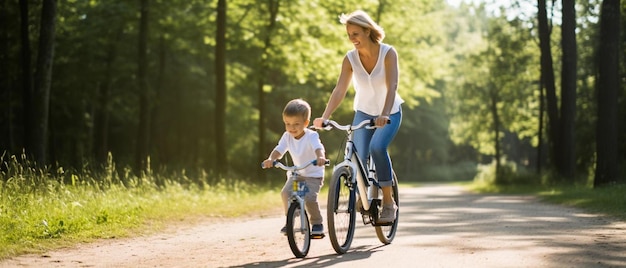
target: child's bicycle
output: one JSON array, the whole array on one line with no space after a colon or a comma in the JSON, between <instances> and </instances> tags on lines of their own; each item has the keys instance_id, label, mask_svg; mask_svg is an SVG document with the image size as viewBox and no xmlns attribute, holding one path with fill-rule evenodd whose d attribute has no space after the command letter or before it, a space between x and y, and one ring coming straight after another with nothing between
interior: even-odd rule
<instances>
[{"instance_id":1,"label":"child's bicycle","mask_svg":"<svg viewBox=\"0 0 626 268\"><path fill-rule=\"evenodd\" d=\"M324 234L318 235L311 234L311 226L306 209L304 197L308 191L308 188L305 181L299 178L298 171L303 169L311 165L317 165L317 160L313 160L302 166L286 166L280 162L277 161L273 162L273 166L284 170L289 171L289 176L293 178L293 183L291 199L287 214L286 227L286 232L290 248L294 255L298 258L303 258L308 254L311 239L320 239L324 237ZM328 160L325 164L326 165L330 164Z\"/></svg>"},{"instance_id":2,"label":"child's bicycle","mask_svg":"<svg viewBox=\"0 0 626 268\"><path fill-rule=\"evenodd\" d=\"M346 145L344 156L344 160L333 168L333 172L329 187L327 208L328 230L331 243L335 251L339 254L345 254L350 246L354 237L356 213L357 209L361 214L364 225L370 224L374 226L378 239L384 244L390 244L395 236L397 230L399 213L396 211L396 220L392 222L379 222L380 213L382 209L382 200L378 197L382 195L382 191L377 179L374 165L370 155L366 162L359 158L352 140L353 131L362 128L374 128L374 120L366 120L354 126L350 125L339 125L336 121L329 120L323 125L323 129L329 130L335 128L347 132ZM397 177L392 170L393 177L392 198L399 207Z\"/></svg>"}]
</instances>

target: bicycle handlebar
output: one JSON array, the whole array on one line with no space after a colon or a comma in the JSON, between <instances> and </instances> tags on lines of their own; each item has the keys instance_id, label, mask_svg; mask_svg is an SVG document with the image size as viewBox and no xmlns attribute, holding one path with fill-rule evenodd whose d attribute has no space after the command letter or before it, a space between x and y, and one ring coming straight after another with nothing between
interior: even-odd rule
<instances>
[{"instance_id":1,"label":"bicycle handlebar","mask_svg":"<svg viewBox=\"0 0 626 268\"><path fill-rule=\"evenodd\" d=\"M300 170L305 168L311 165L317 165L317 160L313 160L301 166L287 166L282 163L278 161L274 161L273 164L274 167L282 169L288 171ZM324 164L327 166L330 164L330 160L326 160ZM263 163L261 163L261 167L263 168Z\"/></svg>"},{"instance_id":2,"label":"bicycle handlebar","mask_svg":"<svg viewBox=\"0 0 626 268\"><path fill-rule=\"evenodd\" d=\"M333 120L329 120L325 121L322 125L322 129L327 130L334 128L345 131L356 130L362 128L372 129L375 128L375 120L373 119L367 119L355 125L347 124L349 125L341 125L335 121ZM387 120L387 124L389 124L392 122L389 120Z\"/></svg>"}]
</instances>

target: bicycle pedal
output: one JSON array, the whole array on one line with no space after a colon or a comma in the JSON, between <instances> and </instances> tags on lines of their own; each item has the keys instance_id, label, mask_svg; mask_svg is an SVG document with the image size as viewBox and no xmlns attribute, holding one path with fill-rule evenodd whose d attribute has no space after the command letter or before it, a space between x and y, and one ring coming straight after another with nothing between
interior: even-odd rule
<instances>
[{"instance_id":1,"label":"bicycle pedal","mask_svg":"<svg viewBox=\"0 0 626 268\"><path fill-rule=\"evenodd\" d=\"M373 226L389 226L393 225L395 221L390 221L392 222L373 222Z\"/></svg>"},{"instance_id":2,"label":"bicycle pedal","mask_svg":"<svg viewBox=\"0 0 626 268\"><path fill-rule=\"evenodd\" d=\"M316 235L311 235L311 239L323 239L325 236L325 234L320 234Z\"/></svg>"}]
</instances>

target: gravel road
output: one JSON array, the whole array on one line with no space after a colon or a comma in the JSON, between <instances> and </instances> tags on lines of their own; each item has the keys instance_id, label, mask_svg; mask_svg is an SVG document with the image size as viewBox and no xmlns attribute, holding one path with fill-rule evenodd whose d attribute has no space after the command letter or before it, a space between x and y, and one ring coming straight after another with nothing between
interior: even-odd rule
<instances>
[{"instance_id":1,"label":"gravel road","mask_svg":"<svg viewBox=\"0 0 626 268\"><path fill-rule=\"evenodd\" d=\"M308 256L303 259L295 259L288 247L286 237L278 233L285 219L278 214L259 218L222 221L213 220L191 226L175 226L160 234L129 239L112 239L37 255L25 255L0 262L0 267L330 267L561 267L626 267L626 223L599 215L589 214L577 209L538 202L534 197L513 195L481 195L468 193L458 186L446 184L429 184L414 188L400 188L400 220L398 233L392 244L384 246L377 239L374 229L359 222L351 250L343 255L336 255L328 239L313 240Z\"/></svg>"}]
</instances>

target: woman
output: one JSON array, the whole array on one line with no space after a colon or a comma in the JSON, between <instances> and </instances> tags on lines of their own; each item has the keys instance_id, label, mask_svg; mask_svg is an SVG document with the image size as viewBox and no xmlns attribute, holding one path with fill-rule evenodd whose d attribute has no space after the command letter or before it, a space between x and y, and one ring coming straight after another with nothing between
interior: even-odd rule
<instances>
[{"instance_id":1,"label":"woman","mask_svg":"<svg viewBox=\"0 0 626 268\"><path fill-rule=\"evenodd\" d=\"M394 48L381 42L385 36L383 29L371 19L367 13L359 10L347 15L343 14L340 17L340 22L345 25L349 39L355 48L347 53L343 61L340 75L322 116L314 120L314 126L320 128L324 121L328 120L332 114L344 99L350 83L352 80L355 91L354 107L355 113L353 125L367 119L375 119L376 129L362 129L355 131L353 137L357 152L362 159L367 159L368 153L372 156L377 172L378 179L383 191L383 208L379 222L392 222L396 219L397 206L392 197L392 164L387 150L388 146L395 136L399 128L402 118L401 105L403 101L397 93L397 89L399 77L398 58L397 53Z\"/></svg>"}]
</instances>

